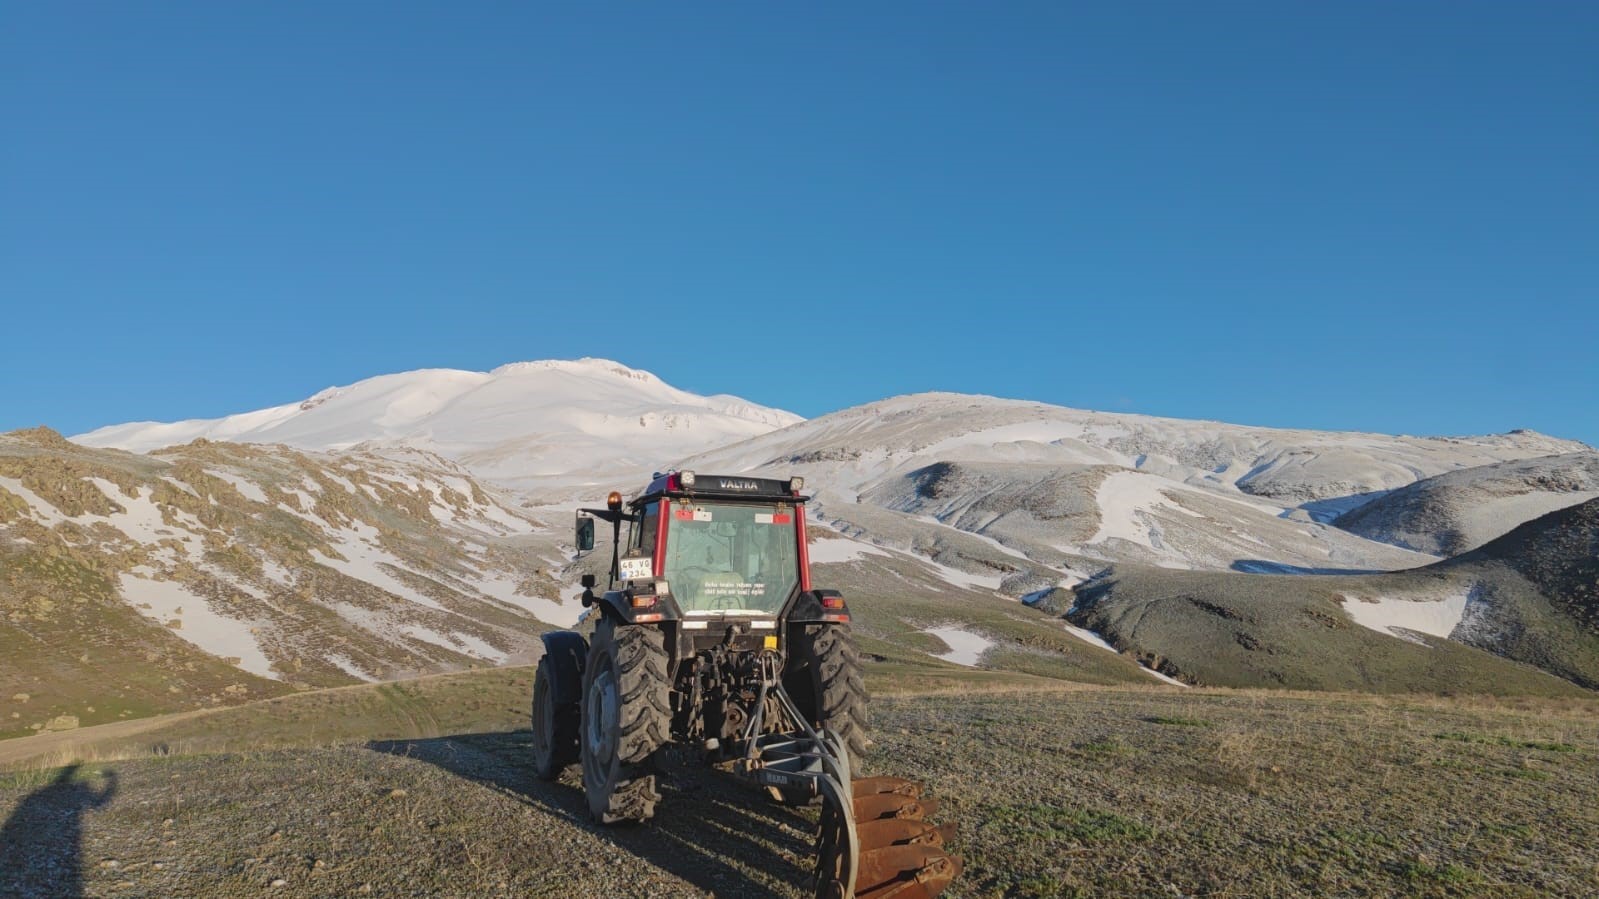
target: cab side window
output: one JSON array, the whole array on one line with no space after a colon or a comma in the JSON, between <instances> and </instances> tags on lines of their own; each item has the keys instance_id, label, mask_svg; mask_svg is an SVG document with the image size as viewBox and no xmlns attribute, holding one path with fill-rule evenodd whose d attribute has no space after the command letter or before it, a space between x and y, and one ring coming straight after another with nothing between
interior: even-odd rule
<instances>
[{"instance_id":1,"label":"cab side window","mask_svg":"<svg viewBox=\"0 0 1599 899\"><path fill-rule=\"evenodd\" d=\"M631 546L634 555L653 554L659 525L659 500L648 504L641 511L642 521L632 529L634 540Z\"/></svg>"}]
</instances>

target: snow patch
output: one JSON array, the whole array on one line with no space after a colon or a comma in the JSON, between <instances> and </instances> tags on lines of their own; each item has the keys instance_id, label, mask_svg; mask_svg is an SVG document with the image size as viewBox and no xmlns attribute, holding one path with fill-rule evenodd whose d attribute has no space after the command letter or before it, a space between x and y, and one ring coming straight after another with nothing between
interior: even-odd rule
<instances>
[{"instance_id":1,"label":"snow patch","mask_svg":"<svg viewBox=\"0 0 1599 899\"><path fill-rule=\"evenodd\" d=\"M1088 629L1078 627L1066 622L1063 627L1071 635L1095 647L1114 653L1120 654L1118 650L1098 633ZM1169 676L1146 665L1142 662L1138 662L1140 669L1155 678L1171 685L1188 688L1190 685Z\"/></svg>"},{"instance_id":2,"label":"snow patch","mask_svg":"<svg viewBox=\"0 0 1599 899\"><path fill-rule=\"evenodd\" d=\"M323 474L326 478L343 489L350 494L359 495L359 491L354 483L346 478L330 471L324 471Z\"/></svg>"},{"instance_id":3,"label":"snow patch","mask_svg":"<svg viewBox=\"0 0 1599 899\"><path fill-rule=\"evenodd\" d=\"M511 533L518 534L532 533L535 529L531 523L496 503L492 501L486 506L481 508L479 514L490 523L497 525Z\"/></svg>"},{"instance_id":4,"label":"snow patch","mask_svg":"<svg viewBox=\"0 0 1599 899\"><path fill-rule=\"evenodd\" d=\"M248 500L258 503L267 504L272 504L262 489L254 483L241 476L218 470L207 470L207 473L231 485Z\"/></svg>"},{"instance_id":5,"label":"snow patch","mask_svg":"<svg viewBox=\"0 0 1599 899\"><path fill-rule=\"evenodd\" d=\"M123 599L142 614L164 625L175 618L182 625L172 633L204 651L223 658L239 658L238 668L270 679L281 679L251 632L255 621L227 617L212 610L205 598L194 593L178 582L149 580L124 573L120 578Z\"/></svg>"},{"instance_id":6,"label":"snow patch","mask_svg":"<svg viewBox=\"0 0 1599 899\"><path fill-rule=\"evenodd\" d=\"M405 583L381 566L386 565L406 571L410 571L399 558L377 546L378 530L368 525L358 523L351 529L343 531L331 542L346 559L341 561L311 549L311 554L317 562L358 580L371 584L399 597L436 610L443 610L443 606Z\"/></svg>"},{"instance_id":7,"label":"snow patch","mask_svg":"<svg viewBox=\"0 0 1599 899\"><path fill-rule=\"evenodd\" d=\"M125 497L111 482L95 477L92 481L102 490L115 497L115 501L124 508L124 512L114 512L107 516L94 516L106 521L113 527L120 531L131 541L145 545L155 544L164 539L179 536L179 532L163 521L161 507L145 494L135 498Z\"/></svg>"},{"instance_id":8,"label":"snow patch","mask_svg":"<svg viewBox=\"0 0 1599 899\"><path fill-rule=\"evenodd\" d=\"M369 674L357 665L352 659L340 654L331 653L324 656L325 660L356 679L367 682L372 682L377 679Z\"/></svg>"},{"instance_id":9,"label":"snow patch","mask_svg":"<svg viewBox=\"0 0 1599 899\"><path fill-rule=\"evenodd\" d=\"M1343 608L1354 622L1373 631L1415 642L1423 642L1402 632L1406 631L1446 638L1460 625L1465 616L1470 597L1469 592L1449 596L1441 600L1431 601L1389 597L1344 597Z\"/></svg>"},{"instance_id":10,"label":"snow patch","mask_svg":"<svg viewBox=\"0 0 1599 899\"><path fill-rule=\"evenodd\" d=\"M296 510L286 505L277 507L283 511L288 512L311 523L321 526L325 524L323 520L317 517L314 512L317 502L315 495L299 489L290 489L285 492L298 498L301 505L301 510Z\"/></svg>"},{"instance_id":11,"label":"snow patch","mask_svg":"<svg viewBox=\"0 0 1599 899\"><path fill-rule=\"evenodd\" d=\"M1000 574L984 575L971 573L912 554L919 562L936 570L941 578L952 585L968 589L981 588L990 592L997 592L1004 578Z\"/></svg>"},{"instance_id":12,"label":"snow patch","mask_svg":"<svg viewBox=\"0 0 1599 899\"><path fill-rule=\"evenodd\" d=\"M1099 648L1113 652L1119 652L1116 648L1096 632L1067 623L1064 626L1066 631L1073 636L1083 641Z\"/></svg>"},{"instance_id":13,"label":"snow patch","mask_svg":"<svg viewBox=\"0 0 1599 899\"><path fill-rule=\"evenodd\" d=\"M40 519L44 525L51 526L67 519L51 504L21 484L19 480L10 478L0 477L0 487L21 498L31 508L32 513Z\"/></svg>"},{"instance_id":14,"label":"snow patch","mask_svg":"<svg viewBox=\"0 0 1599 899\"><path fill-rule=\"evenodd\" d=\"M295 580L295 575L290 569L270 559L262 559L262 575L264 580L271 585L286 588L292 587Z\"/></svg>"},{"instance_id":15,"label":"snow patch","mask_svg":"<svg viewBox=\"0 0 1599 899\"><path fill-rule=\"evenodd\" d=\"M855 561L868 556L892 557L888 553L871 544L846 538L823 537L811 541L808 546L808 557L811 563L835 564Z\"/></svg>"},{"instance_id":16,"label":"snow patch","mask_svg":"<svg viewBox=\"0 0 1599 899\"><path fill-rule=\"evenodd\" d=\"M926 629L924 632L937 637L949 647L949 651L942 654L934 654L936 658L967 667L975 667L984 653L995 644L993 640L976 633L959 627L945 626Z\"/></svg>"},{"instance_id":17,"label":"snow patch","mask_svg":"<svg viewBox=\"0 0 1599 899\"><path fill-rule=\"evenodd\" d=\"M1174 686L1185 688L1189 688L1191 685L1171 677L1142 663L1139 663L1142 669L1157 679Z\"/></svg>"},{"instance_id":18,"label":"snow patch","mask_svg":"<svg viewBox=\"0 0 1599 899\"><path fill-rule=\"evenodd\" d=\"M525 610L541 621L561 627L573 626L581 609L574 603L568 604L542 597L522 595L515 592L521 579L511 574L496 572L482 574L476 582L477 591L488 597Z\"/></svg>"},{"instance_id":19,"label":"snow patch","mask_svg":"<svg viewBox=\"0 0 1599 899\"><path fill-rule=\"evenodd\" d=\"M503 661L508 655L481 639L468 634L455 633L445 634L415 623L401 626L399 632L420 641L456 652L496 662Z\"/></svg>"},{"instance_id":20,"label":"snow patch","mask_svg":"<svg viewBox=\"0 0 1599 899\"><path fill-rule=\"evenodd\" d=\"M190 485L170 476L162 476L161 479L176 488L199 499L199 494Z\"/></svg>"},{"instance_id":21,"label":"snow patch","mask_svg":"<svg viewBox=\"0 0 1599 899\"><path fill-rule=\"evenodd\" d=\"M1112 539L1122 539L1158 552L1165 549L1160 527L1150 514L1157 508L1170 510L1192 517L1203 517L1174 503L1162 489L1171 483L1157 476L1128 472L1113 472L1102 481L1096 493L1096 503L1100 511L1100 526L1095 535L1088 541L1088 545L1101 544Z\"/></svg>"}]
</instances>

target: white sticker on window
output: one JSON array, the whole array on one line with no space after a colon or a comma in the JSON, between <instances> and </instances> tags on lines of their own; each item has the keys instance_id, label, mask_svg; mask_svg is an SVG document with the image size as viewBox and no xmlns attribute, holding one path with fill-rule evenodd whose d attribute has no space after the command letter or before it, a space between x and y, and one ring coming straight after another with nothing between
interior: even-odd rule
<instances>
[{"instance_id":1,"label":"white sticker on window","mask_svg":"<svg viewBox=\"0 0 1599 899\"><path fill-rule=\"evenodd\" d=\"M750 584L740 583L710 583L702 586L702 594L711 597L746 597L762 595L765 591L765 584L761 583Z\"/></svg>"},{"instance_id":2,"label":"white sticker on window","mask_svg":"<svg viewBox=\"0 0 1599 899\"><path fill-rule=\"evenodd\" d=\"M773 523L773 514L769 513L757 513L754 517L755 523L768 524Z\"/></svg>"},{"instance_id":3,"label":"white sticker on window","mask_svg":"<svg viewBox=\"0 0 1599 899\"><path fill-rule=\"evenodd\" d=\"M713 516L711 510L699 509L694 509L693 520L699 522L708 522L713 520Z\"/></svg>"},{"instance_id":4,"label":"white sticker on window","mask_svg":"<svg viewBox=\"0 0 1599 899\"><path fill-rule=\"evenodd\" d=\"M649 577L653 575L653 561L651 557L646 556L625 558L620 560L620 575L622 580L631 580Z\"/></svg>"}]
</instances>

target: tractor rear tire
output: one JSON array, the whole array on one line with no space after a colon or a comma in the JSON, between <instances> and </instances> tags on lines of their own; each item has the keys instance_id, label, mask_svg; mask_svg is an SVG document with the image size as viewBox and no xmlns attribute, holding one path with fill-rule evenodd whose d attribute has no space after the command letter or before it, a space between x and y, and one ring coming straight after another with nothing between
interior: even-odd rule
<instances>
[{"instance_id":1,"label":"tractor rear tire","mask_svg":"<svg viewBox=\"0 0 1599 899\"><path fill-rule=\"evenodd\" d=\"M536 776L542 780L551 781L557 779L568 765L578 761L580 716L578 703L561 704L557 701L550 661L546 655L537 666L532 702L531 719L533 757Z\"/></svg>"},{"instance_id":2,"label":"tractor rear tire","mask_svg":"<svg viewBox=\"0 0 1599 899\"><path fill-rule=\"evenodd\" d=\"M655 789L654 754L669 739L671 718L667 655L661 630L647 626L618 624L605 619L596 627L585 668L579 742L584 786L591 813L599 822L644 821L652 817L660 795Z\"/></svg>"},{"instance_id":3,"label":"tractor rear tire","mask_svg":"<svg viewBox=\"0 0 1599 899\"><path fill-rule=\"evenodd\" d=\"M840 737L850 753L852 766L856 770L865 750L869 717L867 707L868 697L862 678L860 658L847 625L804 625L795 629L790 647L790 666L785 675L785 687L799 710L813 727L829 729Z\"/></svg>"}]
</instances>

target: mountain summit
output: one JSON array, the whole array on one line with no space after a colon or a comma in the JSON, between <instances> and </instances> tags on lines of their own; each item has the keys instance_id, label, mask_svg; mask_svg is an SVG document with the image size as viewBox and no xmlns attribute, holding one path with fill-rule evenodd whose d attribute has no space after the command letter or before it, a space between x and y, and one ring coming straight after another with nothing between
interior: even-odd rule
<instances>
[{"instance_id":1,"label":"mountain summit","mask_svg":"<svg viewBox=\"0 0 1599 899\"><path fill-rule=\"evenodd\" d=\"M583 481L612 470L641 469L753 437L802 421L801 417L724 394L706 397L672 387L654 375L609 360L586 358L512 363L487 372L429 369L379 376L322 391L303 401L214 419L170 423L138 422L105 427L72 438L80 444L145 452L202 438L252 443L278 443L310 450L341 450L364 444L371 448L394 446L427 450L457 460L481 476L507 481L568 475Z\"/></svg>"}]
</instances>

